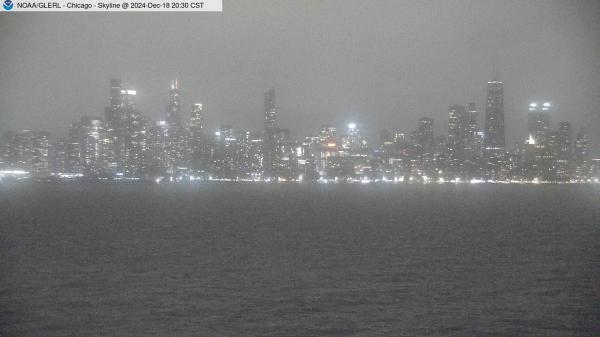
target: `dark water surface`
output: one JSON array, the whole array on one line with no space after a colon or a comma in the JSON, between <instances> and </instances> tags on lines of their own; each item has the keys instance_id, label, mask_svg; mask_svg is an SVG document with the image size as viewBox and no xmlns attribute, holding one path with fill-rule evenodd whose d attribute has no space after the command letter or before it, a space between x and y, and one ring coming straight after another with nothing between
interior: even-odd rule
<instances>
[{"instance_id":1,"label":"dark water surface","mask_svg":"<svg viewBox=\"0 0 600 337\"><path fill-rule=\"evenodd\" d=\"M554 186L430 185L426 186L300 185L122 185L82 184L64 185L27 184L0 187L0 336L596 336L600 335L600 188L596 186Z\"/></svg>"}]
</instances>

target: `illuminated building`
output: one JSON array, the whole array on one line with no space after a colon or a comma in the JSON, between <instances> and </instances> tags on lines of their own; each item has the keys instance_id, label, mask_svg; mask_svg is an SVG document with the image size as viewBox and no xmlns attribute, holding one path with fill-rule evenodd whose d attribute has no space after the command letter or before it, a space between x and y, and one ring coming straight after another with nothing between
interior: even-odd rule
<instances>
[{"instance_id":1,"label":"illuminated building","mask_svg":"<svg viewBox=\"0 0 600 337\"><path fill-rule=\"evenodd\" d=\"M273 88L264 94L264 126L265 130L277 127L276 105L275 104L275 92Z\"/></svg>"},{"instance_id":2,"label":"illuminated building","mask_svg":"<svg viewBox=\"0 0 600 337\"><path fill-rule=\"evenodd\" d=\"M171 84L169 95L169 101L166 110L166 121L169 127L182 127L181 105L180 98L179 84L176 78Z\"/></svg>"},{"instance_id":3,"label":"illuminated building","mask_svg":"<svg viewBox=\"0 0 600 337\"><path fill-rule=\"evenodd\" d=\"M503 149L505 146L505 126L504 105L503 82L497 81L489 81L487 85L486 112L485 121L485 147L488 152L493 152L494 150Z\"/></svg>"},{"instance_id":4,"label":"illuminated building","mask_svg":"<svg viewBox=\"0 0 600 337\"><path fill-rule=\"evenodd\" d=\"M49 173L49 151L50 145L49 140L50 134L45 131L24 130L20 132L13 132L9 131L3 134L3 138L2 161L3 165L2 169L15 170L21 170L37 174Z\"/></svg>"},{"instance_id":5,"label":"illuminated building","mask_svg":"<svg viewBox=\"0 0 600 337\"><path fill-rule=\"evenodd\" d=\"M104 122L99 118L85 116L81 118L81 149L83 172L89 174L97 174L101 172L104 166L103 159L103 149L104 129Z\"/></svg>"}]
</instances>

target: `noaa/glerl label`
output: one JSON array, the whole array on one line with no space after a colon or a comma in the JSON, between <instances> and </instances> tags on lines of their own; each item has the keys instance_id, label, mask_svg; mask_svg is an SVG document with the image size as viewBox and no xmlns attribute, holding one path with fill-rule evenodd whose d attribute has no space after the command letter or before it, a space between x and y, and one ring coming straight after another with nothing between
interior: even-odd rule
<instances>
[{"instance_id":1,"label":"noaa/glerl label","mask_svg":"<svg viewBox=\"0 0 600 337\"><path fill-rule=\"evenodd\" d=\"M190 0L178 1L156 0L62 0L40 1L16 0L0 0L2 4L0 11L6 13L20 11L44 11L48 12L71 11L118 11L125 12L148 11L188 11L211 12L222 12L222 0Z\"/></svg>"}]
</instances>

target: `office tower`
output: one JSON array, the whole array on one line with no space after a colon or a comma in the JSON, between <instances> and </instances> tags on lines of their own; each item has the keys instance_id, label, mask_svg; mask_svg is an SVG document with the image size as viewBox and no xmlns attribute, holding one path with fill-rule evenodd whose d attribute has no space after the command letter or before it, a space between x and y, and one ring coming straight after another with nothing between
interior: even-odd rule
<instances>
[{"instance_id":1,"label":"office tower","mask_svg":"<svg viewBox=\"0 0 600 337\"><path fill-rule=\"evenodd\" d=\"M237 172L236 171L237 140L232 125L228 124L223 124L215 134L214 141L214 147L212 161L213 171L218 178L234 178Z\"/></svg>"},{"instance_id":2,"label":"office tower","mask_svg":"<svg viewBox=\"0 0 600 337\"><path fill-rule=\"evenodd\" d=\"M67 138L64 142L64 169L65 173L76 174L83 173L82 141L83 135L83 130L80 122L70 123Z\"/></svg>"},{"instance_id":3,"label":"office tower","mask_svg":"<svg viewBox=\"0 0 600 337\"><path fill-rule=\"evenodd\" d=\"M550 113L552 106L550 102L533 102L529 104L528 120L527 125L528 139L533 141L537 144L543 145L547 139L550 128Z\"/></svg>"},{"instance_id":4,"label":"office tower","mask_svg":"<svg viewBox=\"0 0 600 337\"><path fill-rule=\"evenodd\" d=\"M433 131L433 125L434 119L424 117L419 120L418 129L418 143L424 148L432 146L434 138Z\"/></svg>"},{"instance_id":5,"label":"office tower","mask_svg":"<svg viewBox=\"0 0 600 337\"><path fill-rule=\"evenodd\" d=\"M123 173L134 174L139 173L143 165L143 153L145 145L145 133L142 115L135 107L135 99L137 91L129 89L123 89L121 79L110 79L110 106L105 108L104 136L101 141L102 153L101 157L102 169L114 173ZM73 125L72 133L78 133L79 137L76 142L82 147L82 124ZM69 139L66 145L67 156L74 153L74 135L70 135ZM65 167L83 171L83 162L76 166L73 159L66 158L70 164Z\"/></svg>"},{"instance_id":6,"label":"office tower","mask_svg":"<svg viewBox=\"0 0 600 337\"><path fill-rule=\"evenodd\" d=\"M488 150L492 150L503 149L505 146L505 126L504 107L503 86L503 82L495 81L487 82L486 116L485 117L485 148Z\"/></svg>"},{"instance_id":7,"label":"office tower","mask_svg":"<svg viewBox=\"0 0 600 337\"><path fill-rule=\"evenodd\" d=\"M169 100L166 109L166 118L167 132L165 137L166 143L166 152L167 156L165 165L167 173L171 175L180 175L187 171L186 154L186 147L187 147L185 134L183 129L181 109L181 103L180 88L178 80L176 78L171 84L169 95Z\"/></svg>"},{"instance_id":8,"label":"office tower","mask_svg":"<svg viewBox=\"0 0 600 337\"><path fill-rule=\"evenodd\" d=\"M107 170L113 172L117 171L120 160L124 139L123 131L124 117L121 108L123 100L122 90L122 84L120 79L111 79L109 93L110 97L109 106L105 108L105 134L102 143L103 150L102 157L102 161ZM66 142L64 148L66 152Z\"/></svg>"},{"instance_id":9,"label":"office tower","mask_svg":"<svg viewBox=\"0 0 600 337\"><path fill-rule=\"evenodd\" d=\"M236 138L237 142L236 147L237 153L235 157L236 163L236 167L241 176L250 179L259 179L262 174L262 145L263 139L260 133L243 130L238 133Z\"/></svg>"},{"instance_id":10,"label":"office tower","mask_svg":"<svg viewBox=\"0 0 600 337\"><path fill-rule=\"evenodd\" d=\"M104 132L104 122L99 118L83 116L80 123L81 131L81 150L83 171L88 174L96 174L102 171L104 165L102 161Z\"/></svg>"},{"instance_id":11,"label":"office tower","mask_svg":"<svg viewBox=\"0 0 600 337\"><path fill-rule=\"evenodd\" d=\"M430 170L433 162L433 149L434 137L433 133L434 119L424 117L419 120L417 133L416 146L416 154L418 157L418 166L423 170ZM399 135L396 135L395 143L400 143ZM404 136L402 133L402 139Z\"/></svg>"},{"instance_id":12,"label":"office tower","mask_svg":"<svg viewBox=\"0 0 600 337\"><path fill-rule=\"evenodd\" d=\"M466 158L469 160L480 156L480 152L483 144L481 143L482 139L480 139L480 132L478 122L478 118L479 114L475 103L469 103L466 113L465 146Z\"/></svg>"},{"instance_id":13,"label":"office tower","mask_svg":"<svg viewBox=\"0 0 600 337\"><path fill-rule=\"evenodd\" d=\"M167 142L166 138L168 133L167 128L167 121L159 121L148 127L145 156L146 168L148 174L155 176L165 174L167 169L166 165L168 157L167 152Z\"/></svg>"},{"instance_id":14,"label":"office tower","mask_svg":"<svg viewBox=\"0 0 600 337\"><path fill-rule=\"evenodd\" d=\"M479 113L475 103L469 103L466 111L465 118L464 143L465 159L465 166L464 170L468 178L479 177L480 159L482 155L484 137L482 132L479 129L478 119Z\"/></svg>"},{"instance_id":15,"label":"office tower","mask_svg":"<svg viewBox=\"0 0 600 337\"><path fill-rule=\"evenodd\" d=\"M203 107L202 103L195 103L192 107L191 113L190 116L190 127L195 129L202 130L203 128L204 120L203 111Z\"/></svg>"},{"instance_id":16,"label":"office tower","mask_svg":"<svg viewBox=\"0 0 600 337\"><path fill-rule=\"evenodd\" d=\"M561 159L569 161L572 159L572 127L570 122L561 122L559 125L559 144L560 146L559 155Z\"/></svg>"},{"instance_id":17,"label":"office tower","mask_svg":"<svg viewBox=\"0 0 600 337\"><path fill-rule=\"evenodd\" d=\"M180 98L179 84L176 78L171 84L169 95L169 101L166 110L166 120L169 127L182 127L181 105Z\"/></svg>"},{"instance_id":18,"label":"office tower","mask_svg":"<svg viewBox=\"0 0 600 337\"><path fill-rule=\"evenodd\" d=\"M533 102L529 104L527 122L527 135L525 164L526 176L530 179L536 178L541 179L546 179L551 178L549 173L551 169L552 155L552 148L549 143L551 134L550 125L550 110L552 106L550 102ZM554 135L553 143L557 142L557 135Z\"/></svg>"},{"instance_id":19,"label":"office tower","mask_svg":"<svg viewBox=\"0 0 600 337\"><path fill-rule=\"evenodd\" d=\"M210 152L211 142L204 130L204 124L203 105L200 103L196 103L192 107L188 131L188 142L186 151L189 152L190 162L190 168L196 173L207 170L210 160Z\"/></svg>"},{"instance_id":20,"label":"office tower","mask_svg":"<svg viewBox=\"0 0 600 337\"><path fill-rule=\"evenodd\" d=\"M576 136L574 152L574 160L577 165L585 165L589 160L589 137L585 128L580 128L580 129Z\"/></svg>"},{"instance_id":21,"label":"office tower","mask_svg":"<svg viewBox=\"0 0 600 337\"><path fill-rule=\"evenodd\" d=\"M265 117L264 124L265 130L277 127L276 118L275 92L273 88L272 89L264 94L264 109Z\"/></svg>"},{"instance_id":22,"label":"office tower","mask_svg":"<svg viewBox=\"0 0 600 337\"><path fill-rule=\"evenodd\" d=\"M143 173L144 163L144 153L146 145L146 125L142 115L135 107L135 98L137 94L135 90L122 90L123 100L121 106L121 110L124 120L122 133L124 140L118 167L120 173L126 173L130 175L136 175Z\"/></svg>"},{"instance_id":23,"label":"office tower","mask_svg":"<svg viewBox=\"0 0 600 337\"><path fill-rule=\"evenodd\" d=\"M449 170L454 174L462 174L462 168L465 158L465 144L467 125L467 114L465 106L459 105L453 105L449 108L448 115L448 137L447 141L448 161Z\"/></svg>"}]
</instances>

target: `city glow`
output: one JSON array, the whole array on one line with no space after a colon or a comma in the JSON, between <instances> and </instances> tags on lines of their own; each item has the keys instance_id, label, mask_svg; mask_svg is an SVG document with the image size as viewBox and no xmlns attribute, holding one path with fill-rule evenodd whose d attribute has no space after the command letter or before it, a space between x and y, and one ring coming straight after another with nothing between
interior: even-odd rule
<instances>
[{"instance_id":1,"label":"city glow","mask_svg":"<svg viewBox=\"0 0 600 337\"><path fill-rule=\"evenodd\" d=\"M1 172L0 170L0 175L7 175L5 174L14 175L24 175L29 174L29 172L22 170L2 170Z\"/></svg>"}]
</instances>

